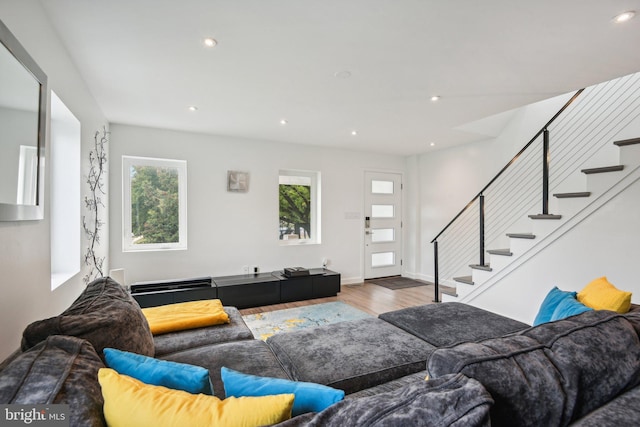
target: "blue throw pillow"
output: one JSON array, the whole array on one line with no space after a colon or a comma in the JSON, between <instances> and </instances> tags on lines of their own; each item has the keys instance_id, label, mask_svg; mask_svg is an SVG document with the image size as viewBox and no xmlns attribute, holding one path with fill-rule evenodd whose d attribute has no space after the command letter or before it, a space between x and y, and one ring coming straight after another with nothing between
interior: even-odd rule
<instances>
[{"instance_id":1,"label":"blue throw pillow","mask_svg":"<svg viewBox=\"0 0 640 427\"><path fill-rule=\"evenodd\" d=\"M295 397L292 412L292 417L309 412L320 412L333 404L342 400L345 395L344 391L318 384L306 382L299 382L282 379L263 377L245 374L227 368L221 367L221 376L224 386L226 397L261 396L293 393Z\"/></svg>"},{"instance_id":2,"label":"blue throw pillow","mask_svg":"<svg viewBox=\"0 0 640 427\"><path fill-rule=\"evenodd\" d=\"M536 317L533 323L534 326L551 321L554 312L559 304L564 300L570 299L575 300L576 298L577 292L562 291L556 286L549 292L543 301Z\"/></svg>"},{"instance_id":3,"label":"blue throw pillow","mask_svg":"<svg viewBox=\"0 0 640 427\"><path fill-rule=\"evenodd\" d=\"M187 364L161 360L137 354L105 347L104 352L106 366L121 374L129 376L150 385L162 386L173 389L182 390L194 394L199 393L213 395L212 387L208 370L204 368Z\"/></svg>"},{"instance_id":4,"label":"blue throw pillow","mask_svg":"<svg viewBox=\"0 0 640 427\"><path fill-rule=\"evenodd\" d=\"M582 313L588 311L592 311L593 309L584 305L575 298L571 299L567 298L560 302L552 314L551 321L559 320Z\"/></svg>"}]
</instances>

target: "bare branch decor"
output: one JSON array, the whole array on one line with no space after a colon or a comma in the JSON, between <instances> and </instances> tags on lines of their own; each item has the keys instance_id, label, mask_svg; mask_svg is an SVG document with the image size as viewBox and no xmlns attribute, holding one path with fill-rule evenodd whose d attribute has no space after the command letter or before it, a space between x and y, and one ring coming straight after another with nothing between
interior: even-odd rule
<instances>
[{"instance_id":1,"label":"bare branch decor","mask_svg":"<svg viewBox=\"0 0 640 427\"><path fill-rule=\"evenodd\" d=\"M94 137L94 147L89 153L89 164L90 166L86 182L89 186L89 195L85 195L84 201L86 209L89 211L90 218L83 217L83 229L88 241L88 244L84 258L84 262L89 268L89 270L83 279L86 284L98 277L104 277L104 271L103 271L105 256L100 257L96 253L97 248L100 244L100 232L104 223L100 218L100 206L105 207L102 197L106 195L103 178L106 171L105 164L106 166L107 158L105 147L108 141L108 133L104 126L102 131L96 131Z\"/></svg>"}]
</instances>

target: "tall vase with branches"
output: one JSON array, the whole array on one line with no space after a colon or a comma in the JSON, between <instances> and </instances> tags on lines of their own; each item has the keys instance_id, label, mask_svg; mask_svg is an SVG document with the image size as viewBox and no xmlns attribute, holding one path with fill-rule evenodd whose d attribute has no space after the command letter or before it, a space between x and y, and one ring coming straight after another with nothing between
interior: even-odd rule
<instances>
[{"instance_id":1,"label":"tall vase with branches","mask_svg":"<svg viewBox=\"0 0 640 427\"><path fill-rule=\"evenodd\" d=\"M106 166L107 160L106 147L109 133L104 126L102 131L96 131L94 135L94 145L89 154L89 170L86 183L89 185L89 194L84 197L85 207L88 212L88 217L83 215L83 229L88 242L84 257L84 262L88 269L87 273L83 279L86 284L92 280L99 277L104 277L104 266L105 256L99 256L96 252L100 243L100 233L105 223L101 218L101 214L100 207L105 208L103 198L106 194L104 179L106 172Z\"/></svg>"}]
</instances>

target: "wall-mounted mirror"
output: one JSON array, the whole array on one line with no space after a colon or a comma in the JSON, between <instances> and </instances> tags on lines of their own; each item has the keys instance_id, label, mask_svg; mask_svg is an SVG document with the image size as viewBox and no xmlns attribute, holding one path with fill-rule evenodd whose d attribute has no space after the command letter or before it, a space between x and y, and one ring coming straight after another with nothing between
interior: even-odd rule
<instances>
[{"instance_id":1,"label":"wall-mounted mirror","mask_svg":"<svg viewBox=\"0 0 640 427\"><path fill-rule=\"evenodd\" d=\"M44 167L47 85L47 77L5 25L0 20L0 221L33 220L43 219Z\"/></svg>"}]
</instances>

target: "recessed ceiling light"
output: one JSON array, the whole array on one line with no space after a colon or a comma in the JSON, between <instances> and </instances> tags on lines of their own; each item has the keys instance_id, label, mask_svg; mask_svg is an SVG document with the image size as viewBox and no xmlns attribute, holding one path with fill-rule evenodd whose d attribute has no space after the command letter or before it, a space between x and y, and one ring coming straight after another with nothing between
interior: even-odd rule
<instances>
[{"instance_id":1,"label":"recessed ceiling light","mask_svg":"<svg viewBox=\"0 0 640 427\"><path fill-rule=\"evenodd\" d=\"M203 40L204 45L208 47L214 47L217 45L217 41L213 38L208 37Z\"/></svg>"},{"instance_id":2,"label":"recessed ceiling light","mask_svg":"<svg viewBox=\"0 0 640 427\"><path fill-rule=\"evenodd\" d=\"M281 119L279 123L282 125L285 125L289 122L285 119Z\"/></svg>"},{"instance_id":3,"label":"recessed ceiling light","mask_svg":"<svg viewBox=\"0 0 640 427\"><path fill-rule=\"evenodd\" d=\"M351 72L347 70L342 70L335 73L334 74L335 77L341 79L346 79L350 77L351 77Z\"/></svg>"},{"instance_id":4,"label":"recessed ceiling light","mask_svg":"<svg viewBox=\"0 0 640 427\"><path fill-rule=\"evenodd\" d=\"M637 12L633 11L628 11L623 13L622 13L614 17L613 20L616 23L621 23L626 22L634 18Z\"/></svg>"},{"instance_id":5,"label":"recessed ceiling light","mask_svg":"<svg viewBox=\"0 0 640 427\"><path fill-rule=\"evenodd\" d=\"M188 110L194 112L198 110L199 109L195 106L190 106L189 105Z\"/></svg>"},{"instance_id":6,"label":"recessed ceiling light","mask_svg":"<svg viewBox=\"0 0 640 427\"><path fill-rule=\"evenodd\" d=\"M436 144L433 142L431 142L430 145L432 147L434 147Z\"/></svg>"},{"instance_id":7,"label":"recessed ceiling light","mask_svg":"<svg viewBox=\"0 0 640 427\"><path fill-rule=\"evenodd\" d=\"M352 136L356 136L357 135L357 131L356 130L352 130L351 133Z\"/></svg>"},{"instance_id":8,"label":"recessed ceiling light","mask_svg":"<svg viewBox=\"0 0 640 427\"><path fill-rule=\"evenodd\" d=\"M440 100L441 97L437 95L435 95L430 98L431 100L431 101L435 102L439 100Z\"/></svg>"}]
</instances>

